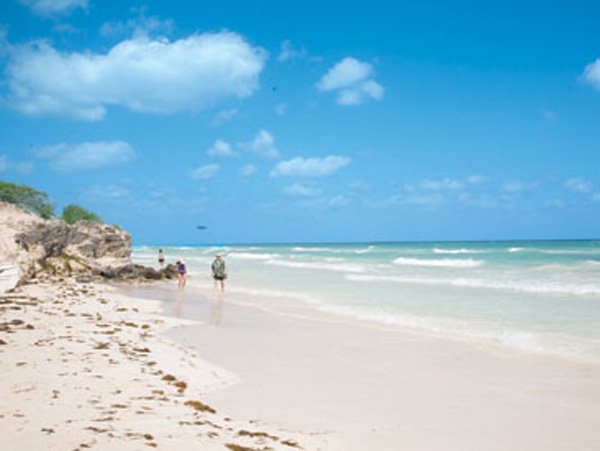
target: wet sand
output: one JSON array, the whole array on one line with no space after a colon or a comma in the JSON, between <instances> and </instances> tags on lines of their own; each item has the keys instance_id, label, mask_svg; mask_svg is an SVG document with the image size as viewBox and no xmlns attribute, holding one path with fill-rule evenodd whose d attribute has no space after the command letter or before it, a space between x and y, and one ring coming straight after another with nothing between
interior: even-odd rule
<instances>
[{"instance_id":1,"label":"wet sand","mask_svg":"<svg viewBox=\"0 0 600 451\"><path fill-rule=\"evenodd\" d=\"M207 394L206 399L210 404L239 417L254 419L276 425L282 429L299 430L321 439L325 449L340 450L386 449L443 450L591 450L600 449L600 435L596 432L600 414L600 366L557 358L511 352L472 342L442 340L397 329L386 329L361 325L330 316L318 315L298 309L286 314L254 306L235 304L211 292L195 292L189 286L183 294L172 291L154 291L153 296L164 299L165 313L202 322L190 328L169 331L169 336L199 352L204 358L238 375L239 381L232 386Z\"/></svg>"}]
</instances>

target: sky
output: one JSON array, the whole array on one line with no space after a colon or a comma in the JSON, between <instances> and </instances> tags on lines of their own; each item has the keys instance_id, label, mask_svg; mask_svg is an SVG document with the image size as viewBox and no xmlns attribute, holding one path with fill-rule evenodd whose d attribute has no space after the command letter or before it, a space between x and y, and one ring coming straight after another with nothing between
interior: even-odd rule
<instances>
[{"instance_id":1,"label":"sky","mask_svg":"<svg viewBox=\"0 0 600 451\"><path fill-rule=\"evenodd\" d=\"M132 233L134 244L179 245L244 243L409 241L600 238L600 1L413 2L357 1L221 1L217 2L78 0L3 0L0 6L0 180L32 186L49 194L58 211L73 202L100 214L107 223L117 223Z\"/></svg>"}]
</instances>

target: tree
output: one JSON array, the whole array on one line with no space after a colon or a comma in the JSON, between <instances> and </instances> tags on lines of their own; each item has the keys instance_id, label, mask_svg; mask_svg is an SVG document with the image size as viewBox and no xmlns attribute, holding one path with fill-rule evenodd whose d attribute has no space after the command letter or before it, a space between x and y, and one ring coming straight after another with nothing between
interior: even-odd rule
<instances>
[{"instance_id":1,"label":"tree","mask_svg":"<svg viewBox=\"0 0 600 451\"><path fill-rule=\"evenodd\" d=\"M83 220L87 220L97 222L103 222L101 217L95 213L91 212L80 206L74 204L70 204L63 208L61 218L63 220L69 224L73 224L78 221Z\"/></svg>"},{"instance_id":2,"label":"tree","mask_svg":"<svg viewBox=\"0 0 600 451\"><path fill-rule=\"evenodd\" d=\"M46 193L36 190L26 185L18 185L0 181L0 201L2 201L17 205L25 211L32 212L46 219L54 217L54 205L49 201Z\"/></svg>"}]
</instances>

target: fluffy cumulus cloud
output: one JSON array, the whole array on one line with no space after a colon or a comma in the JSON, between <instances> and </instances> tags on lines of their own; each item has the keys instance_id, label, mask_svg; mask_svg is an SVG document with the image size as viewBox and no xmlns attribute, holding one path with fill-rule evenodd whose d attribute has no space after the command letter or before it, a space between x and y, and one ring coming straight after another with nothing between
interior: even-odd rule
<instances>
[{"instance_id":1,"label":"fluffy cumulus cloud","mask_svg":"<svg viewBox=\"0 0 600 451\"><path fill-rule=\"evenodd\" d=\"M210 165L201 166L195 169L190 173L190 177L195 180L207 180L212 178L216 176L220 169L220 165L216 164L208 164Z\"/></svg>"},{"instance_id":2,"label":"fluffy cumulus cloud","mask_svg":"<svg viewBox=\"0 0 600 451\"><path fill-rule=\"evenodd\" d=\"M600 90L600 59L596 59L594 62L587 65L581 77L582 80L596 89Z\"/></svg>"},{"instance_id":3,"label":"fluffy cumulus cloud","mask_svg":"<svg viewBox=\"0 0 600 451\"><path fill-rule=\"evenodd\" d=\"M60 52L44 41L11 47L6 72L10 95L9 100L16 109L29 116L52 115L90 121L103 120L108 106L118 106L138 112L168 114L206 109L230 97L244 98L251 95L258 87L258 78L264 66L267 55L262 49L252 46L240 35L228 32L195 35L171 42L166 39L153 39L143 36L121 41L105 54Z\"/></svg>"},{"instance_id":4,"label":"fluffy cumulus cloud","mask_svg":"<svg viewBox=\"0 0 600 451\"><path fill-rule=\"evenodd\" d=\"M285 177L289 176L310 177L318 177L331 175L351 163L351 159L347 157L333 155L322 158L317 157L309 158L297 157L290 160L279 162L269 174L273 177Z\"/></svg>"},{"instance_id":5,"label":"fluffy cumulus cloud","mask_svg":"<svg viewBox=\"0 0 600 451\"><path fill-rule=\"evenodd\" d=\"M93 170L105 167L120 165L133 160L137 156L130 144L122 141L98 141L96 142L86 142L72 145L63 143L56 145L39 148L34 152L37 157L49 161L49 167L53 170L66 172L70 171Z\"/></svg>"},{"instance_id":6,"label":"fluffy cumulus cloud","mask_svg":"<svg viewBox=\"0 0 600 451\"><path fill-rule=\"evenodd\" d=\"M70 12L78 8L87 9L88 5L88 0L19 0L20 3L30 8L35 14L47 17Z\"/></svg>"},{"instance_id":7,"label":"fluffy cumulus cloud","mask_svg":"<svg viewBox=\"0 0 600 451\"><path fill-rule=\"evenodd\" d=\"M279 152L275 145L274 136L265 130L260 130L251 142L241 144L242 148L249 152L266 158L270 158L274 159L280 156Z\"/></svg>"},{"instance_id":8,"label":"fluffy cumulus cloud","mask_svg":"<svg viewBox=\"0 0 600 451\"><path fill-rule=\"evenodd\" d=\"M219 139L206 151L207 155L214 157L236 157L239 155L232 148L230 144L222 140Z\"/></svg>"},{"instance_id":9,"label":"fluffy cumulus cloud","mask_svg":"<svg viewBox=\"0 0 600 451\"><path fill-rule=\"evenodd\" d=\"M317 84L317 89L322 92L333 91L337 93L337 103L341 105L358 105L370 100L380 100L383 96L384 92L384 88L373 79L373 67L369 64L350 57L346 57L327 72Z\"/></svg>"}]
</instances>

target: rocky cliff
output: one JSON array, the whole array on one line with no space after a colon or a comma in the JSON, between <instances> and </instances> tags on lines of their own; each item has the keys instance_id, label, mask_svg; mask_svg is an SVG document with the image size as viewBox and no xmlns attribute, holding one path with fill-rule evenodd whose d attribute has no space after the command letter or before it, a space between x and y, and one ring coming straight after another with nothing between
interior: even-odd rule
<instances>
[{"instance_id":1,"label":"rocky cliff","mask_svg":"<svg viewBox=\"0 0 600 451\"><path fill-rule=\"evenodd\" d=\"M20 271L20 279L21 283L40 277L57 276L96 277L129 279L133 278L152 279L171 278L175 274L171 267L163 272L131 263L131 237L129 233L113 226L89 221L80 221L72 225L60 220L44 220L23 211L13 205L0 202L0 263L12 263L17 265Z\"/></svg>"}]
</instances>

